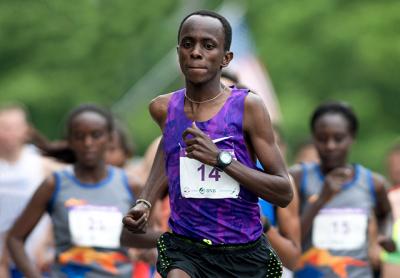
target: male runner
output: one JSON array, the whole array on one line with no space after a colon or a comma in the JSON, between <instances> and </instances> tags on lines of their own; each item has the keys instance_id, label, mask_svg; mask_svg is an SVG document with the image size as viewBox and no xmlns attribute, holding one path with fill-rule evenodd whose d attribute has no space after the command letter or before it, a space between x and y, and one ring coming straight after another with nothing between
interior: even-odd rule
<instances>
[{"instance_id":1,"label":"male runner","mask_svg":"<svg viewBox=\"0 0 400 278\"><path fill-rule=\"evenodd\" d=\"M177 49L180 67L185 78L186 88L156 98L150 104L150 113L163 132L163 137L156 154L153 166L141 197L123 220L126 228L133 232L144 232L152 205L168 186L171 209L169 225L172 232L163 234L158 241L159 256L157 266L162 277L176 278L183 277L280 277L282 266L263 234L258 203L258 196L277 206L284 207L291 201L293 194L286 167L275 142L268 112L260 97L245 90L225 87L220 82L222 68L228 66L233 57L230 47L231 39L231 28L227 20L219 14L209 11L197 11L184 18L179 28ZM256 157L260 160L265 172L256 170Z\"/></svg>"}]
</instances>

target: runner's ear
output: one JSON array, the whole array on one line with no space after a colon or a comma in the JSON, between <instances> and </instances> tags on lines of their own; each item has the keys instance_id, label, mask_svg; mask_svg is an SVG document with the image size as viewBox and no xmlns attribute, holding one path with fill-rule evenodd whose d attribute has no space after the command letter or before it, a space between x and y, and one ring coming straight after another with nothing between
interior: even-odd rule
<instances>
[{"instance_id":1,"label":"runner's ear","mask_svg":"<svg viewBox=\"0 0 400 278\"><path fill-rule=\"evenodd\" d=\"M221 66L221 68L227 67L233 58L233 52L229 51L226 51L224 55L223 60Z\"/></svg>"}]
</instances>

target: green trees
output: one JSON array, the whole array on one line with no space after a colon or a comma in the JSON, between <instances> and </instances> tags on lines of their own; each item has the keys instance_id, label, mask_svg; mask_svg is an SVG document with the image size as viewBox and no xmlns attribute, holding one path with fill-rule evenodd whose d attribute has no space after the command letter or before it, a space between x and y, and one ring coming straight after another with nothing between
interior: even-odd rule
<instances>
[{"instance_id":1,"label":"green trees","mask_svg":"<svg viewBox=\"0 0 400 278\"><path fill-rule=\"evenodd\" d=\"M103 0L57 1L9 0L0 2L0 102L21 101L30 108L33 121L40 130L52 138L59 137L62 130L61 119L72 106L85 101L96 102L110 107L117 100L176 45L176 33L180 19L189 11L201 7L214 9L216 1L168 1L150 0L144 1ZM279 98L284 118L282 126L290 145L294 146L309 134L308 121L312 109L321 101L334 99L345 100L353 105L361 120L361 130L353 153L354 159L378 170L382 169L382 159L387 146L399 133L400 103L397 98L400 81L398 77L400 61L400 36L398 30L400 23L400 2L395 0L378 1L368 0L345 1L301 0L248 0L247 5L247 16L260 57L268 69ZM141 152L158 131L148 115L146 105L142 105L141 111L125 114L123 119L133 132ZM161 88L151 94L165 92L179 86L179 78L173 87Z\"/></svg>"},{"instance_id":2,"label":"green trees","mask_svg":"<svg viewBox=\"0 0 400 278\"><path fill-rule=\"evenodd\" d=\"M51 137L60 136L62 118L71 107L82 102L95 102L109 106L115 101L146 71L175 44L175 30L163 25L175 10L177 1L167 1L147 0L145 4L141 1L125 1L121 0L109 1L94 0L74 1L10 1L0 2L0 102L17 101L25 103L29 108L34 122L38 128Z\"/></svg>"},{"instance_id":3,"label":"green trees","mask_svg":"<svg viewBox=\"0 0 400 278\"><path fill-rule=\"evenodd\" d=\"M313 108L323 100L343 100L349 102L360 117L361 128L353 153L354 160L360 161L375 169L381 170L385 151L400 131L398 102L400 79L396 77L400 71L400 36L398 30L400 23L400 2L391 0L381 1L321 1L317 0L291 1L252 0L248 6L248 18L259 50L259 54L267 66L279 98L284 116L283 127L289 141L292 145L309 133L308 121Z\"/></svg>"}]
</instances>

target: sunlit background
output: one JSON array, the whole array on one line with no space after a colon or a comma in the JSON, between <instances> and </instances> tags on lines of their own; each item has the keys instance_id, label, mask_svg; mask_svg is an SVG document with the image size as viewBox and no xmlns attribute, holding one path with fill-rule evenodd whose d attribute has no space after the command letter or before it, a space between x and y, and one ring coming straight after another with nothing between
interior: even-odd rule
<instances>
[{"instance_id":1,"label":"sunlit background","mask_svg":"<svg viewBox=\"0 0 400 278\"><path fill-rule=\"evenodd\" d=\"M177 30L181 19L187 14L198 9L214 9L229 18L234 30L232 48L236 55L230 70L240 69L241 82L263 95L275 123L280 125L289 148L288 161L290 165L295 148L309 137L309 117L316 105L325 100L345 100L353 106L361 121L361 129L352 153L352 160L384 173L384 154L400 132L400 93L400 1L392 0L379 1L367 0L291 0L211 1L145 0L84 0L76 1L36 0L2 0L0 4L0 102L22 102L29 108L32 123L43 133L54 140L63 137L63 121L66 113L76 105L85 102L95 102L109 107L128 127L137 146L137 154L141 156L149 143L160 133L147 111L148 102L157 95L175 90L183 85L176 59Z\"/></svg>"}]
</instances>

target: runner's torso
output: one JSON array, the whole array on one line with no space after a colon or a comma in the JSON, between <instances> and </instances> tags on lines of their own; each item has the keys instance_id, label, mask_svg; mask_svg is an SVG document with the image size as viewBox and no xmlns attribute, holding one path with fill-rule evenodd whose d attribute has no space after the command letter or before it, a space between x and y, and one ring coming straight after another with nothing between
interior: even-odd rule
<instances>
[{"instance_id":1,"label":"runner's torso","mask_svg":"<svg viewBox=\"0 0 400 278\"><path fill-rule=\"evenodd\" d=\"M302 269L296 273L297 277L326 277L372 277L370 266L368 262L368 235L367 231L369 218L375 205L375 191L371 172L360 165L354 164L354 178L349 182L344 185L342 190L330 201L322 208L314 219L311 231L303 243L303 254L301 260ZM302 164L302 180L300 188L301 208L302 214L310 203L316 200L322 189L324 177L318 164Z\"/></svg>"},{"instance_id":2,"label":"runner's torso","mask_svg":"<svg viewBox=\"0 0 400 278\"><path fill-rule=\"evenodd\" d=\"M71 167L55 173L56 183L56 189L49 207L54 228L56 251L56 263L53 271L60 277L74 277L78 275L85 275L81 277L130 277L132 271L130 262L124 249L120 248L119 239L122 227L122 217L128 210L133 203L133 195L129 188L125 173L121 169L109 166L107 177L98 183L89 185L80 182L76 177Z\"/></svg>"},{"instance_id":3,"label":"runner's torso","mask_svg":"<svg viewBox=\"0 0 400 278\"><path fill-rule=\"evenodd\" d=\"M169 102L167 118L163 134L166 168L169 181L169 189L171 212L169 224L173 232L181 235L200 240L206 239L215 244L227 243L233 244L250 242L259 238L262 232L258 202L258 198L223 172L219 172L214 168L185 157L185 147L182 137L184 130L191 126L192 122L186 115L184 111L184 89L174 92ZM202 122L195 122L197 126L213 140L219 141L216 144L218 148L230 151L238 161L251 168L256 169L255 163L251 158L247 150L242 127L243 123L244 104L245 98L248 94L247 90L232 89L232 93L218 113L208 121Z\"/></svg>"}]
</instances>

